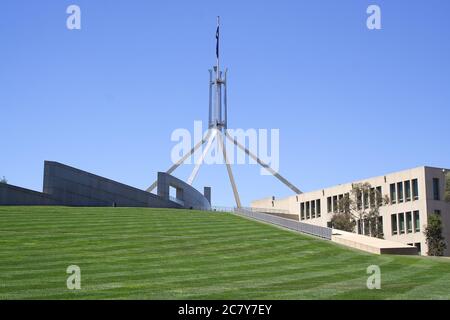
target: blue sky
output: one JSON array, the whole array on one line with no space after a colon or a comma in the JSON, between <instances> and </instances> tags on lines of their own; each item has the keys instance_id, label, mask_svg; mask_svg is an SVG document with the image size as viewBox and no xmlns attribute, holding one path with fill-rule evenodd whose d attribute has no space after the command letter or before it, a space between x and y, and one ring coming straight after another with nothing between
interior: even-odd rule
<instances>
[{"instance_id":1,"label":"blue sky","mask_svg":"<svg viewBox=\"0 0 450 320\"><path fill-rule=\"evenodd\" d=\"M229 67L229 128L280 128L280 172L304 191L312 190L422 165L450 167L450 42L450 2L446 0L382 1L349 0L267 1L104 1L43 1L4 0L1 7L0 28L0 176L5 176L11 184L42 190L43 160L58 161L141 188L147 188L156 177L157 171L165 171L170 165L171 133L176 128L192 129L194 120L207 120L208 92L208 70L215 62L215 18L220 14L222 22L221 35L222 65ZM290 195L291 191L271 176L260 176L258 166L234 166L236 180L244 204L261 197ZM234 205L225 167L207 166L202 168L194 186L201 188L207 184L213 187L213 205ZM71 4L80 5L82 13L82 30L70 31L66 28L66 8ZM382 30L369 31L366 27L366 9L371 4L380 5L382 13ZM193 166L186 166L176 171L176 176L186 180Z\"/></svg>"}]
</instances>

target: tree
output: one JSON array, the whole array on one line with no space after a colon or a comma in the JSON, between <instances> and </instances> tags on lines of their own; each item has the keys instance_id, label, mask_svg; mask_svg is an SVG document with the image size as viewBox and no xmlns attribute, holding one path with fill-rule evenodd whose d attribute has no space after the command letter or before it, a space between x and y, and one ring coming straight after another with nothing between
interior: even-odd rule
<instances>
[{"instance_id":1,"label":"tree","mask_svg":"<svg viewBox=\"0 0 450 320\"><path fill-rule=\"evenodd\" d=\"M333 227L341 230L353 232L355 227L358 222L360 223L359 228L362 228L362 222L364 221L367 226L369 226L369 234L374 237L383 238L383 231L379 221L380 214L378 209L385 203L389 203L389 196L383 196L379 190L373 187L368 183L361 183L359 184L353 184L352 189L350 192L339 198L337 205L337 209L331 220Z\"/></svg>"},{"instance_id":2,"label":"tree","mask_svg":"<svg viewBox=\"0 0 450 320\"><path fill-rule=\"evenodd\" d=\"M348 213L342 212L344 213L337 213L333 214L331 221L333 228L349 232L353 232L355 228L356 224L356 221L352 215Z\"/></svg>"},{"instance_id":3,"label":"tree","mask_svg":"<svg viewBox=\"0 0 450 320\"><path fill-rule=\"evenodd\" d=\"M424 231L426 238L426 242L428 246L428 255L433 256L443 256L445 250L447 246L445 242L445 239L442 234L442 221L440 216L436 214L431 214L428 218L428 224Z\"/></svg>"},{"instance_id":4,"label":"tree","mask_svg":"<svg viewBox=\"0 0 450 320\"><path fill-rule=\"evenodd\" d=\"M0 179L0 183L7 184L8 182L6 178L5 177L4 175L2 179Z\"/></svg>"}]
</instances>

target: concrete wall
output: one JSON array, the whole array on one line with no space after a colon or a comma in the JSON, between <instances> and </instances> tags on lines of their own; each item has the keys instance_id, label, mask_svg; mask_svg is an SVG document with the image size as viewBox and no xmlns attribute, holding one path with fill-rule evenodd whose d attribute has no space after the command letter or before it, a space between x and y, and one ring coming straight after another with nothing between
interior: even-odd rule
<instances>
[{"instance_id":1,"label":"concrete wall","mask_svg":"<svg viewBox=\"0 0 450 320\"><path fill-rule=\"evenodd\" d=\"M57 199L58 204L70 206L111 206L115 205L119 207L143 207L180 208L180 205L167 200L162 199L156 195L147 192L115 181L86 172L72 167L55 162L49 161L45 161L44 170L44 184L43 191L54 199Z\"/></svg>"},{"instance_id":2,"label":"concrete wall","mask_svg":"<svg viewBox=\"0 0 450 320\"><path fill-rule=\"evenodd\" d=\"M0 183L0 205L55 205L58 203L48 195L46 194L27 189L11 185Z\"/></svg>"},{"instance_id":3,"label":"concrete wall","mask_svg":"<svg viewBox=\"0 0 450 320\"><path fill-rule=\"evenodd\" d=\"M162 172L158 172L158 184L157 188L158 196L165 200L170 200L170 187L174 187L177 191L177 200L182 204L184 208L193 209L209 210L211 207L210 203L207 198L197 190L188 184L181 180L169 174Z\"/></svg>"}]
</instances>

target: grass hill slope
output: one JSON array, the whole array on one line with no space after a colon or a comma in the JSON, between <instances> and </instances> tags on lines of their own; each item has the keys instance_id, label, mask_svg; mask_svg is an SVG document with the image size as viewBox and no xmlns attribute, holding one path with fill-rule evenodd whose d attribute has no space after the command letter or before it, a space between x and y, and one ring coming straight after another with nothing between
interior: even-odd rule
<instances>
[{"instance_id":1,"label":"grass hill slope","mask_svg":"<svg viewBox=\"0 0 450 320\"><path fill-rule=\"evenodd\" d=\"M330 242L305 236L230 214L166 209L121 208L13 207L0 207L0 299L354 299L450 299L450 259L398 256L378 256L344 248ZM66 285L68 265L78 265L81 269L81 290L68 290ZM381 290L369 290L366 286L368 275L366 271L369 265L378 265L381 269Z\"/></svg>"}]
</instances>

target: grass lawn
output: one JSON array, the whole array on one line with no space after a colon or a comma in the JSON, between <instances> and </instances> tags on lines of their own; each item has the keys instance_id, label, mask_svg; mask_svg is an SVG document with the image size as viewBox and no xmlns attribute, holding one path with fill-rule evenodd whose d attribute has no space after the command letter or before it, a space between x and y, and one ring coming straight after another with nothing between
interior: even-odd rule
<instances>
[{"instance_id":1,"label":"grass lawn","mask_svg":"<svg viewBox=\"0 0 450 320\"><path fill-rule=\"evenodd\" d=\"M329 242L298 234L229 214L165 209L119 208L12 207L0 207L0 299L380 299L450 299L450 259L398 256L379 256L348 249ZM81 269L81 290L71 291L66 288L66 267L77 264ZM379 265L382 273L381 290L367 290L366 285L367 275L366 270L369 265Z\"/></svg>"}]
</instances>

